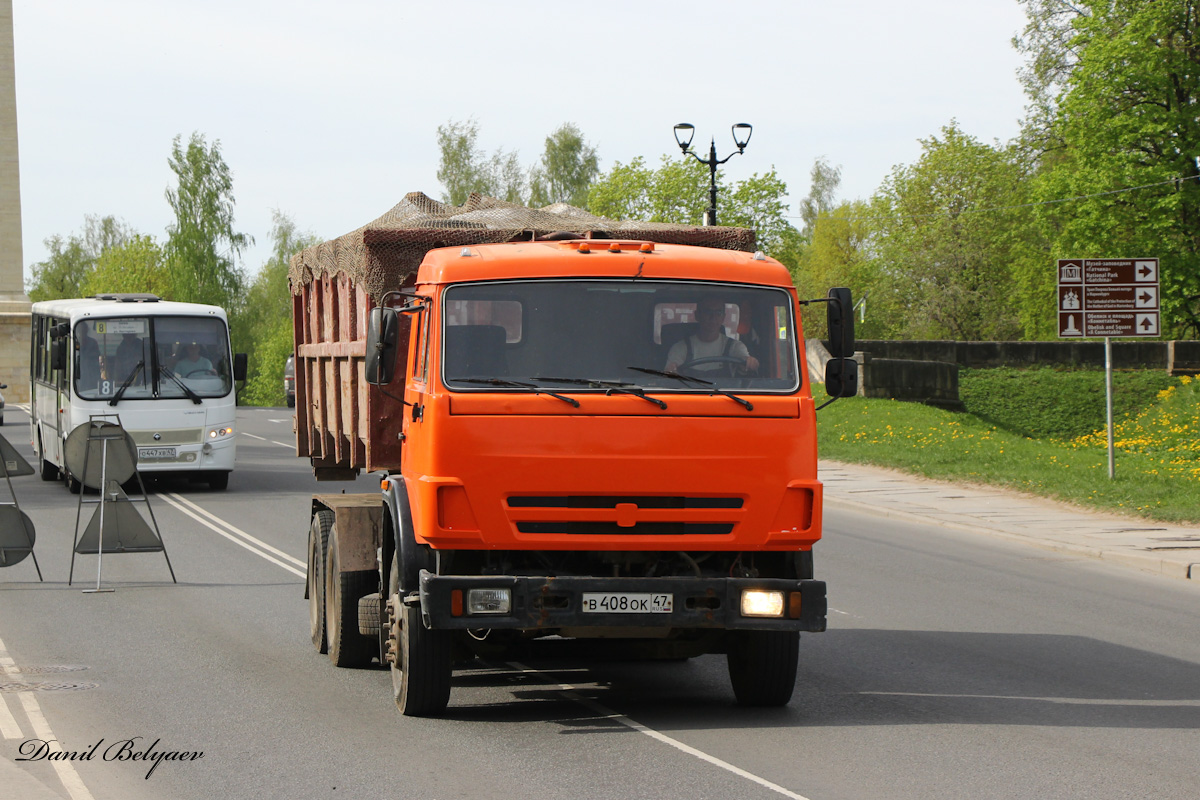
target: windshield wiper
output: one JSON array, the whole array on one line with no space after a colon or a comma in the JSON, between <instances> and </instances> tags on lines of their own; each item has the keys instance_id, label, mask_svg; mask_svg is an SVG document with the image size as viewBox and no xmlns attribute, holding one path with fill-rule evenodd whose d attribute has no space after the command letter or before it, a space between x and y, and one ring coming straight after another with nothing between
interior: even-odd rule
<instances>
[{"instance_id":1,"label":"windshield wiper","mask_svg":"<svg viewBox=\"0 0 1200 800\"><path fill-rule=\"evenodd\" d=\"M160 365L159 370L160 374L165 374L175 382L183 391L190 400L195 404L201 404L202 400L196 393L187 386L168 367Z\"/></svg>"},{"instance_id":2,"label":"windshield wiper","mask_svg":"<svg viewBox=\"0 0 1200 800\"><path fill-rule=\"evenodd\" d=\"M535 394L545 394L567 403L576 408L580 408L580 403L575 399L553 392L548 391L534 384L498 378L452 378L451 381L529 389Z\"/></svg>"},{"instance_id":3,"label":"windshield wiper","mask_svg":"<svg viewBox=\"0 0 1200 800\"><path fill-rule=\"evenodd\" d=\"M109 401L109 406L116 406L126 390L132 383L134 379L144 366L144 360L140 360L135 366L113 397Z\"/></svg>"},{"instance_id":4,"label":"windshield wiper","mask_svg":"<svg viewBox=\"0 0 1200 800\"><path fill-rule=\"evenodd\" d=\"M635 366L631 366L627 369L658 376L673 378L685 383L699 384L706 387L714 394L720 394L730 398L742 405L749 411L753 411L753 403L743 398L716 386L713 382L690 375L676 372L670 372Z\"/></svg>"},{"instance_id":5,"label":"windshield wiper","mask_svg":"<svg viewBox=\"0 0 1200 800\"><path fill-rule=\"evenodd\" d=\"M658 406L662 409L666 410L667 404L663 401L645 394L644 390L626 382L593 379L538 376L534 380L568 383L604 389L606 395L619 394L627 394L638 397Z\"/></svg>"}]
</instances>

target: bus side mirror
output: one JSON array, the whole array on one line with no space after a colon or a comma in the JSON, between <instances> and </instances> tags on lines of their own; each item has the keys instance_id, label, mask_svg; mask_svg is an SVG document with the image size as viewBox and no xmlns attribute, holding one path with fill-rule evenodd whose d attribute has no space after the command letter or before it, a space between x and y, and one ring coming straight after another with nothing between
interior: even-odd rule
<instances>
[{"instance_id":1,"label":"bus side mirror","mask_svg":"<svg viewBox=\"0 0 1200 800\"><path fill-rule=\"evenodd\" d=\"M233 373L235 381L245 381L247 374L247 353L238 353L234 355L233 364Z\"/></svg>"},{"instance_id":2,"label":"bus side mirror","mask_svg":"<svg viewBox=\"0 0 1200 800\"><path fill-rule=\"evenodd\" d=\"M389 307L374 307L369 314L367 337L365 351L365 378L368 383L376 385L387 385L393 380L399 334L399 318L396 310Z\"/></svg>"},{"instance_id":3,"label":"bus side mirror","mask_svg":"<svg viewBox=\"0 0 1200 800\"><path fill-rule=\"evenodd\" d=\"M855 351L855 338L852 295L849 287L830 288L827 297L827 325L831 357L835 359L844 359L852 356Z\"/></svg>"},{"instance_id":4,"label":"bus side mirror","mask_svg":"<svg viewBox=\"0 0 1200 800\"><path fill-rule=\"evenodd\" d=\"M827 361L825 371L825 385L826 393L832 398L838 398L851 397L857 395L858 377L858 362L852 359L837 358Z\"/></svg>"},{"instance_id":5,"label":"bus side mirror","mask_svg":"<svg viewBox=\"0 0 1200 800\"><path fill-rule=\"evenodd\" d=\"M64 370L66 367L66 355L67 339L60 337L55 339L51 342L50 353L50 366L52 370Z\"/></svg>"}]
</instances>

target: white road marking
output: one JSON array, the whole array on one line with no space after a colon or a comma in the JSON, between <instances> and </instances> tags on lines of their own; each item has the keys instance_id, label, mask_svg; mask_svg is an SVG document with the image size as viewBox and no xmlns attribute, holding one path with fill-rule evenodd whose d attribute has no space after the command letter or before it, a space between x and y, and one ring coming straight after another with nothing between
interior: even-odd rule
<instances>
[{"instance_id":1,"label":"white road marking","mask_svg":"<svg viewBox=\"0 0 1200 800\"><path fill-rule=\"evenodd\" d=\"M806 797L695 748L648 727L595 701L578 694L577 687L551 680L548 673L533 669L517 662L507 662L513 667L524 673L535 675L552 685L556 685L564 696L598 714L603 718L611 720L708 763L718 767L793 800L809 800Z\"/></svg>"},{"instance_id":2,"label":"white road marking","mask_svg":"<svg viewBox=\"0 0 1200 800\"><path fill-rule=\"evenodd\" d=\"M45 718L33 693L21 691L16 695L24 710L33 732L33 738L48 742L58 742L57 738ZM67 792L73 800L94 800L93 795L88 790L71 762L64 760L55 760L50 762ZM13 677L20 682L24 680L14 662L8 655L4 643L0 639L0 671ZM18 727L17 737L9 737L6 733L6 738L22 738Z\"/></svg>"},{"instance_id":3,"label":"white road marking","mask_svg":"<svg viewBox=\"0 0 1200 800\"><path fill-rule=\"evenodd\" d=\"M178 494L162 494L162 498L173 507L219 534L259 556L302 578L306 578L306 572L296 568L292 564L306 568L307 564L245 532L205 510Z\"/></svg>"},{"instance_id":4,"label":"white road marking","mask_svg":"<svg viewBox=\"0 0 1200 800\"><path fill-rule=\"evenodd\" d=\"M258 440L274 444L291 449L295 447L294 443L285 443L267 439L264 437L259 436L242 431L242 435Z\"/></svg>"}]
</instances>

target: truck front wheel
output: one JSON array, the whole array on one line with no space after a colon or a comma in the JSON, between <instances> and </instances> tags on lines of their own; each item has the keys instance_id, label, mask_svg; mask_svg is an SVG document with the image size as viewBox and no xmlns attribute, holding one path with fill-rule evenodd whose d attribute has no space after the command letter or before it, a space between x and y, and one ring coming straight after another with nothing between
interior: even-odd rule
<instances>
[{"instance_id":1,"label":"truck front wheel","mask_svg":"<svg viewBox=\"0 0 1200 800\"><path fill-rule=\"evenodd\" d=\"M451 643L449 632L425 629L419 606L402 605L399 589L399 560L393 556L389 579L388 609L389 641L388 645L394 698L398 708L405 716L433 716L445 709L449 701L451 673Z\"/></svg>"},{"instance_id":2,"label":"truck front wheel","mask_svg":"<svg viewBox=\"0 0 1200 800\"><path fill-rule=\"evenodd\" d=\"M792 697L797 677L799 633L790 631L739 631L734 633L727 658L731 681L738 704L745 706L785 706Z\"/></svg>"}]
</instances>

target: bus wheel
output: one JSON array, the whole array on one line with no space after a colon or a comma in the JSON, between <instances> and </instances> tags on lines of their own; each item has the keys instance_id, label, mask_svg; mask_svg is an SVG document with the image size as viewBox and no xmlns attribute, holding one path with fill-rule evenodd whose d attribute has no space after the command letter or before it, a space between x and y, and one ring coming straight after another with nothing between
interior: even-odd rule
<instances>
[{"instance_id":1,"label":"bus wheel","mask_svg":"<svg viewBox=\"0 0 1200 800\"><path fill-rule=\"evenodd\" d=\"M795 687L798 662L799 633L791 631L738 631L734 635L728 654L728 668L735 695L739 704L745 706L783 706L790 701Z\"/></svg>"},{"instance_id":2,"label":"bus wheel","mask_svg":"<svg viewBox=\"0 0 1200 800\"><path fill-rule=\"evenodd\" d=\"M221 491L226 490L228 486L230 473L227 471L213 472L208 474L207 479L210 490L215 491Z\"/></svg>"},{"instance_id":3,"label":"bus wheel","mask_svg":"<svg viewBox=\"0 0 1200 800\"><path fill-rule=\"evenodd\" d=\"M53 481L59 479L60 472L57 466L45 458L40 436L39 433L37 455L41 462L40 473L41 480L46 481Z\"/></svg>"},{"instance_id":4,"label":"bus wheel","mask_svg":"<svg viewBox=\"0 0 1200 800\"><path fill-rule=\"evenodd\" d=\"M433 631L425 628L419 606L408 606L400 603L398 558L394 555L390 571L388 609L389 638L388 647L394 698L398 708L405 716L434 716L444 710L448 704L452 669L450 636L448 631Z\"/></svg>"},{"instance_id":5,"label":"bus wheel","mask_svg":"<svg viewBox=\"0 0 1200 800\"><path fill-rule=\"evenodd\" d=\"M334 522L334 514L330 511L323 509L314 513L311 522L309 534L309 552L305 595L309 602L311 640L318 652L323 654L327 652L325 609L325 582L324 578L325 554L329 532Z\"/></svg>"},{"instance_id":6,"label":"bus wheel","mask_svg":"<svg viewBox=\"0 0 1200 800\"><path fill-rule=\"evenodd\" d=\"M64 471L66 485L70 493L75 494L79 494L82 490L82 483L69 473Z\"/></svg>"}]
</instances>

